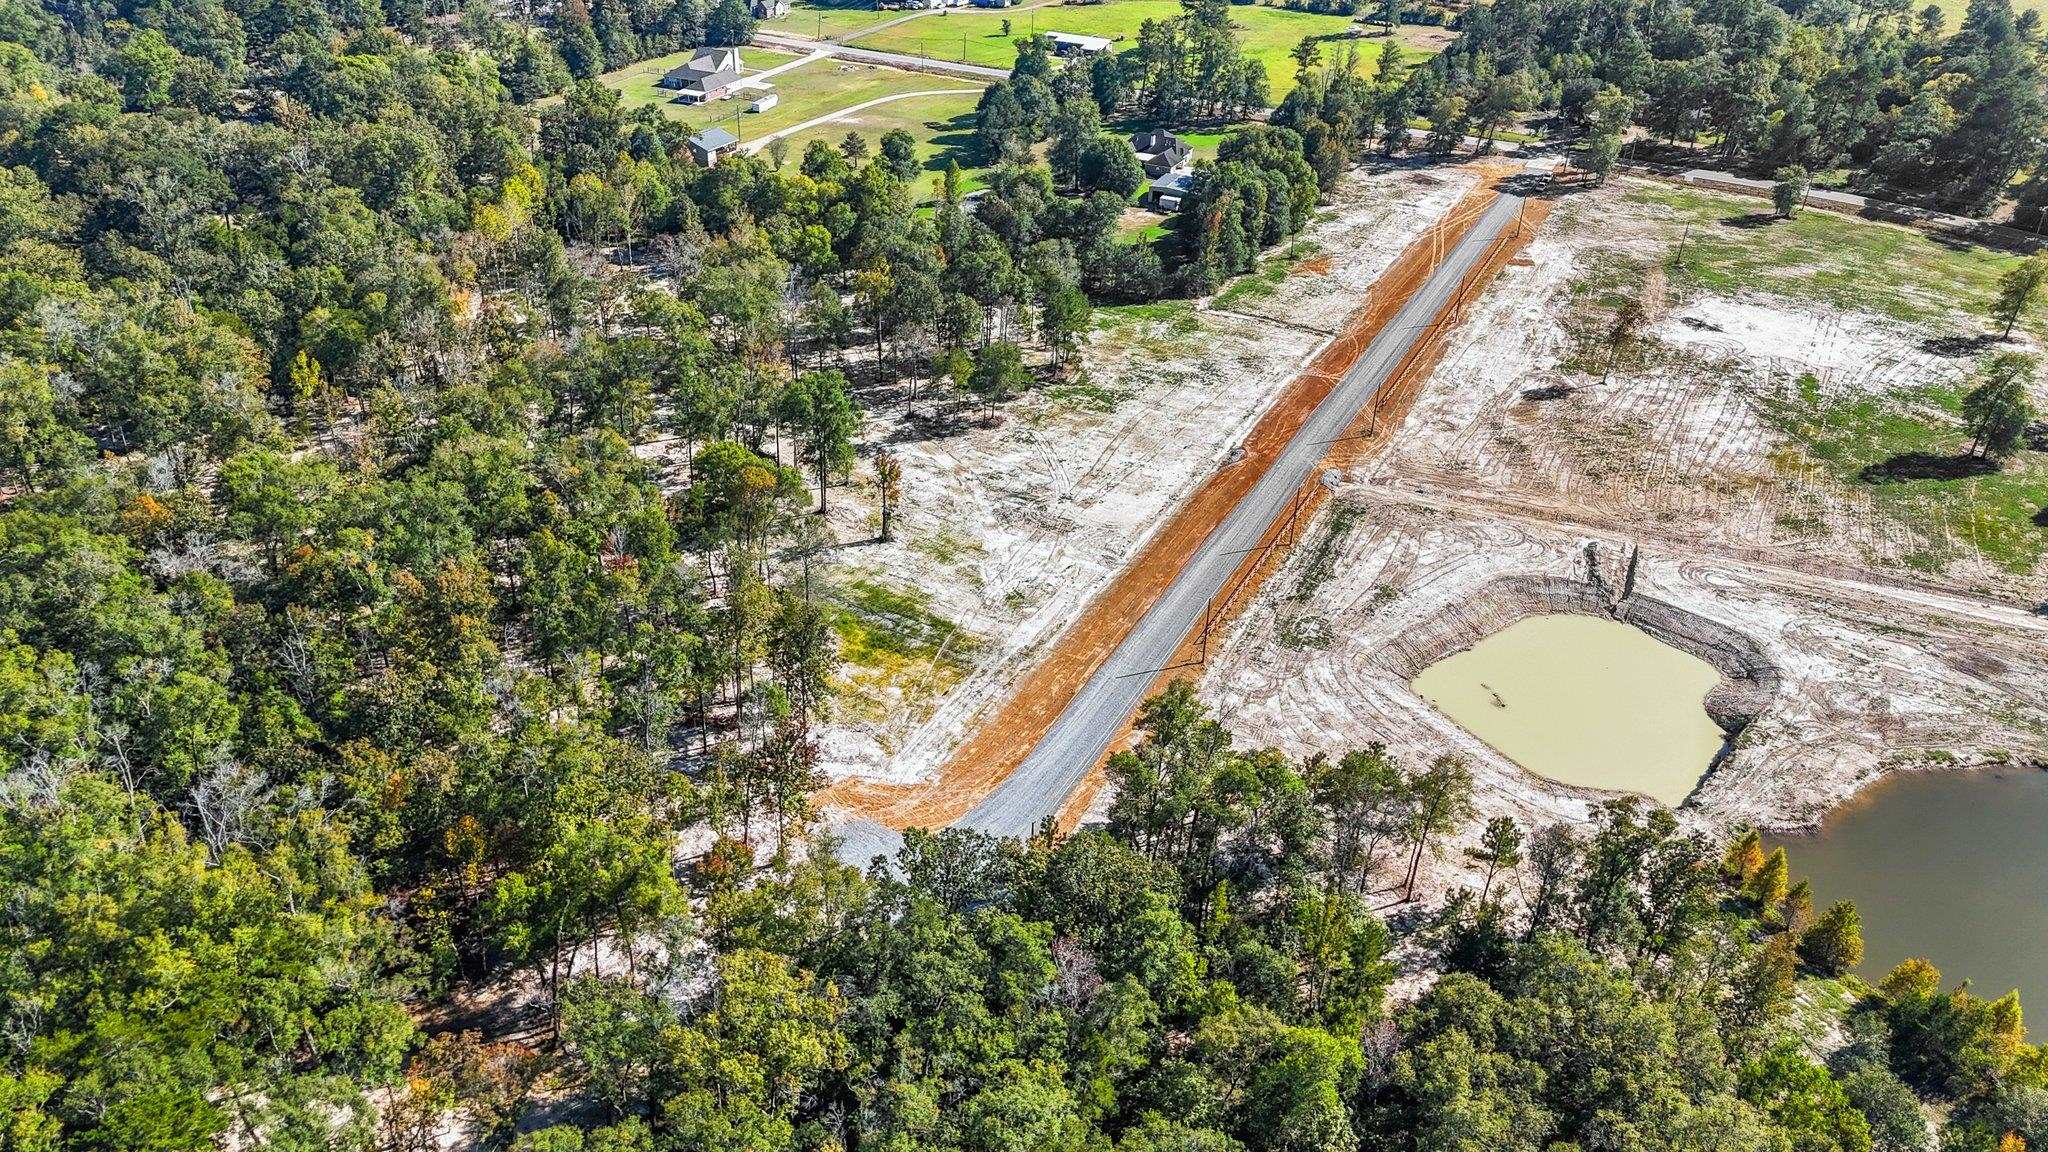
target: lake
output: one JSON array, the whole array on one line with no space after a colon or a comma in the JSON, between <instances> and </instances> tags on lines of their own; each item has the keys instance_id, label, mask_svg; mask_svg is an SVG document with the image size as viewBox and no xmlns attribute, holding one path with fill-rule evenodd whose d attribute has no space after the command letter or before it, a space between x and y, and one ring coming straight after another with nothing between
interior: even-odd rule
<instances>
[{"instance_id":1,"label":"lake","mask_svg":"<svg viewBox=\"0 0 2048 1152\"><path fill-rule=\"evenodd\" d=\"M1723 733L1703 709L1703 697L1720 679L1714 667L1629 625L1599 617L1566 613L1528 617L1423 670L1411 683L1416 692L1491 747L1536 774L1570 785L1635 792L1675 807L1689 795L1723 743Z\"/></svg>"},{"instance_id":2,"label":"lake","mask_svg":"<svg viewBox=\"0 0 2048 1152\"><path fill-rule=\"evenodd\" d=\"M1859 972L1874 981L1905 957L1925 957L1942 970L1949 986L1967 976L1978 993L1992 998L2018 987L2027 1006L2048 1007L2048 771L2010 770L1898 772L1878 781L1848 805L1830 814L1816 834L1771 838L1787 847L1793 874L1811 880L1817 909L1838 898L1854 899L1862 915L1867 957Z\"/></svg>"}]
</instances>

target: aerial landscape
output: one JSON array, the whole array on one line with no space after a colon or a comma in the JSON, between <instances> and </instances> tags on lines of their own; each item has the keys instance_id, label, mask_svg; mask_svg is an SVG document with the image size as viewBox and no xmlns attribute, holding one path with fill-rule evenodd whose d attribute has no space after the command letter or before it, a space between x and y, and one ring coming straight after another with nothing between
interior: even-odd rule
<instances>
[{"instance_id":1,"label":"aerial landscape","mask_svg":"<svg viewBox=\"0 0 2048 1152\"><path fill-rule=\"evenodd\" d=\"M0 1152L1662 1152L2048 1152L2048 1054L2025 1020L2048 996L2048 37L2036 0L397 0L0 2Z\"/></svg>"}]
</instances>

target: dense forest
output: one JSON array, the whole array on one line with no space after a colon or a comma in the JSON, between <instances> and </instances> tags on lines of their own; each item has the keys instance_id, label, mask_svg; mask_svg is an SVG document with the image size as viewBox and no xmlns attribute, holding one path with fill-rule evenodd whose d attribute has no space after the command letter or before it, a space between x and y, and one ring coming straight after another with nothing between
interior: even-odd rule
<instances>
[{"instance_id":1,"label":"dense forest","mask_svg":"<svg viewBox=\"0 0 2048 1152\"><path fill-rule=\"evenodd\" d=\"M1413 72L1316 66L1273 119L1231 132L1163 244L1116 242L1133 166L1111 124L1131 116L1236 119L1267 101L1265 82L1204 1L1110 63L1060 69L1035 45L984 102L980 144L999 165L970 211L957 171L925 173L902 137L694 165L678 124L588 79L605 68L677 47L746 39L745 5L568 3L553 11L255 0L141 0L46 7L0 0L0 939L0 1152L434 1147L446 1131L531 1150L1008 1149L1905 1149L1930 1147L1919 1103L1939 1105L1945 1149L2048 1141L2048 1064L2023 1039L2018 1007L1904 968L1863 1001L1825 1062L1789 1026L1794 983L1854 964L1854 910L1813 911L1780 854L1683 835L1666 813L1617 804L1588 836L1489 824L1480 839L1486 883L1419 920L1416 873L1472 817L1464 770L1345 748L1305 763L1241 749L1182 691L1149 704L1109 825L1056 843L915 834L894 867L843 867L815 845L816 726L832 705L835 611L808 579L835 486L859 482L901 499L889 455L861 442L861 406L875 395L990 408L1073 363L1095 302L1208 291L1303 225L1347 161L1431 109L1543 107L1755 153L1797 87L1842 124L1799 135L1816 166L1834 149L1903 185L1966 154L1988 190L2030 161L2033 103L1994 118L1990 84L2033 77L2033 25L1984 0L1955 38L1898 15L1610 6L1574 20L1512 0L1478 11L1444 60ZM1665 110L1654 79L1677 52L1767 61L1758 111L1706 120ZM1396 1008L1385 911L1442 979ZM468 1005L537 1003L514 1039L469 1028ZM1824 87L1868 47L1868 115ZM687 466L667 473L646 447L680 441Z\"/></svg>"},{"instance_id":2,"label":"dense forest","mask_svg":"<svg viewBox=\"0 0 2048 1152\"><path fill-rule=\"evenodd\" d=\"M1914 12L1907 2L1720 0L1710 3L1616 3L1605 0L1496 0L1468 11L1453 44L1426 65L1405 72L1383 66L1372 79L1347 61L1313 69L1273 118L1302 132L1321 173L1370 142L1447 153L1468 135L1490 139L1534 116L1546 128L1584 142L1589 165L1605 173L1626 145L1653 157L1659 144L1685 147L1674 158L1769 173L1785 168L1846 172L1858 189L1959 212L1984 213L2015 192L2020 200L2019 222L2031 229L2048 197L2048 184L2031 176L2048 122L2038 13L2015 14L2009 0L1973 0L1958 28L1947 30L1939 7Z\"/></svg>"}]
</instances>

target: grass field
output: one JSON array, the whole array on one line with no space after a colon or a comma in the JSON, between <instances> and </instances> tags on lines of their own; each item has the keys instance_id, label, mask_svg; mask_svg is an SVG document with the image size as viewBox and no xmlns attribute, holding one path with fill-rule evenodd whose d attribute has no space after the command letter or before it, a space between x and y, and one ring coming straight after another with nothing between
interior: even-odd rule
<instances>
[{"instance_id":1,"label":"grass field","mask_svg":"<svg viewBox=\"0 0 2048 1152\"><path fill-rule=\"evenodd\" d=\"M962 107L970 115L978 99L979 86L973 81L823 59L812 61L769 78L779 97L778 106L761 113L744 112L753 97L747 93L706 105L687 106L671 102L671 93L655 86L661 75L688 56L684 53L649 61L605 76L604 82L618 89L627 108L656 103L665 114L696 129L715 124L734 131L747 142L874 99L935 90L974 90L965 94L940 97L914 97L898 102L906 107L901 124L889 122L871 133L875 140L890 127L903 126L920 137L921 146L934 155L946 149L950 142L937 139L951 128L927 126L934 116L949 123ZM748 75L799 59L796 55L748 47L742 52ZM794 156L815 133L827 133L835 143L848 129L829 124L802 134L803 139L791 141ZM868 110L878 118L885 117L894 104Z\"/></svg>"},{"instance_id":2,"label":"grass field","mask_svg":"<svg viewBox=\"0 0 2048 1152\"><path fill-rule=\"evenodd\" d=\"M835 39L848 33L905 15L902 11L884 11L876 9L872 0L858 0L850 3L827 0L793 0L790 15L760 22L759 28L827 39Z\"/></svg>"},{"instance_id":3,"label":"grass field","mask_svg":"<svg viewBox=\"0 0 2048 1152\"><path fill-rule=\"evenodd\" d=\"M2015 255L1975 246L1956 246L1904 228L1809 209L1790 221L1772 220L1764 201L1676 189L1655 188L1631 194L1631 199L1667 206L1691 228L1685 242L1683 274L1710 289L1725 292L1751 288L1795 299L1813 299L1839 307L1871 310L1912 324L1945 320L1957 311L1983 316L1996 295L1998 278L2021 258ZM2048 337L2048 329L2038 311L2025 322L2029 330Z\"/></svg>"},{"instance_id":4,"label":"grass field","mask_svg":"<svg viewBox=\"0 0 2048 1152\"><path fill-rule=\"evenodd\" d=\"M1804 455L1840 482L1865 489L1885 513L1920 530L1926 540L1967 542L1991 561L2019 574L2035 570L2048 546L2048 453L2024 449L1995 469L1962 456L1970 441L1962 418L1962 397L1971 380L1960 386L1930 385L1889 394L1824 401L1810 378L1764 406L1765 417L1804 450ZM1914 566L1937 572L1950 557L1933 552L1907 558Z\"/></svg>"},{"instance_id":5,"label":"grass field","mask_svg":"<svg viewBox=\"0 0 2048 1152\"><path fill-rule=\"evenodd\" d=\"M796 164L811 141L821 140L836 146L851 132L858 132L876 150L882 134L898 128L908 131L919 140L918 156L927 176L919 178L915 192L920 199L934 198L935 178L950 160L957 160L964 170L966 190L980 185L987 170L971 165L971 150L977 94L912 97L866 109L843 120L818 125L789 136L789 163Z\"/></svg>"},{"instance_id":6,"label":"grass field","mask_svg":"<svg viewBox=\"0 0 2048 1152\"><path fill-rule=\"evenodd\" d=\"M1117 42L1115 52L1133 47L1140 27L1147 20L1168 19L1182 14L1180 0L1110 0L1100 4L1051 6L1026 10L952 10L943 15L925 16L859 39L860 47L1008 68L1015 60L1015 40L1038 32L1057 31L1107 37ZM1266 63L1274 101L1293 88L1296 69L1288 54L1306 36L1324 38L1326 56L1333 45L1346 42L1352 25L1349 18L1259 6L1233 6L1230 16L1247 53ZM1384 40L1358 40L1361 61L1369 67L1377 58ZM1009 37L1001 31L1005 19L1012 25Z\"/></svg>"},{"instance_id":7,"label":"grass field","mask_svg":"<svg viewBox=\"0 0 2048 1152\"><path fill-rule=\"evenodd\" d=\"M1945 30L1951 34L1959 29L1967 12L1968 0L1932 0L1935 6L1941 9L1945 18ZM2014 0L2013 7L2016 14L2032 11L2048 16L2048 0ZM1926 4L1916 2L1912 10L1916 15Z\"/></svg>"}]
</instances>

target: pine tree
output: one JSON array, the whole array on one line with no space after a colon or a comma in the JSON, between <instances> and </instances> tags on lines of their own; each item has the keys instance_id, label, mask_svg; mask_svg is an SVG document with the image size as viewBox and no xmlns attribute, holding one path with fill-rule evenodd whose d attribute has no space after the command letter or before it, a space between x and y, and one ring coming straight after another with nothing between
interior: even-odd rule
<instances>
[{"instance_id":1,"label":"pine tree","mask_svg":"<svg viewBox=\"0 0 2048 1152\"><path fill-rule=\"evenodd\" d=\"M2016 353L2005 353L1991 358L1983 370L1984 381L1964 396L1961 409L1971 438L1971 455L2004 458L2016 450L2032 415L2028 386L2033 377L2034 363L2031 357Z\"/></svg>"},{"instance_id":2,"label":"pine tree","mask_svg":"<svg viewBox=\"0 0 2048 1152\"><path fill-rule=\"evenodd\" d=\"M2048 282L2048 253L2037 252L2009 269L2000 279L1999 294L1992 310L1993 319L2001 324L2001 339L2009 339L2017 322L2037 297L2044 282Z\"/></svg>"},{"instance_id":3,"label":"pine tree","mask_svg":"<svg viewBox=\"0 0 2048 1152\"><path fill-rule=\"evenodd\" d=\"M1790 219L1796 214L1804 199L1809 185L1809 178L1806 168L1796 165L1788 165L1777 170L1774 175L1775 183L1772 190L1772 196L1775 213L1780 219Z\"/></svg>"},{"instance_id":4,"label":"pine tree","mask_svg":"<svg viewBox=\"0 0 2048 1152\"><path fill-rule=\"evenodd\" d=\"M1760 910L1775 909L1787 896L1790 884L1788 859L1784 848L1780 847L1771 852L1757 870L1745 883L1743 890L1745 896Z\"/></svg>"},{"instance_id":5,"label":"pine tree","mask_svg":"<svg viewBox=\"0 0 2048 1152\"><path fill-rule=\"evenodd\" d=\"M1731 844L1724 855L1722 867L1724 877L1733 884L1744 885L1764 865L1765 857L1759 833L1754 829L1747 829Z\"/></svg>"},{"instance_id":6,"label":"pine tree","mask_svg":"<svg viewBox=\"0 0 2048 1152\"><path fill-rule=\"evenodd\" d=\"M1813 920L1813 899L1809 882L1802 878L1791 885L1778 913L1779 922L1784 931L1796 937L1805 931Z\"/></svg>"},{"instance_id":7,"label":"pine tree","mask_svg":"<svg viewBox=\"0 0 2048 1152\"><path fill-rule=\"evenodd\" d=\"M900 463L892 453L884 450L877 452L874 462L874 468L880 520L880 539L885 542L893 539L891 530L893 514L901 495L902 468Z\"/></svg>"},{"instance_id":8,"label":"pine tree","mask_svg":"<svg viewBox=\"0 0 2048 1152\"><path fill-rule=\"evenodd\" d=\"M1409 794L1412 800L1408 830L1411 842L1411 856L1404 887L1404 901L1412 900L1423 856L1431 838L1453 831L1472 814L1471 798L1472 777L1463 761L1454 756L1442 756L1410 783Z\"/></svg>"},{"instance_id":9,"label":"pine tree","mask_svg":"<svg viewBox=\"0 0 2048 1152\"><path fill-rule=\"evenodd\" d=\"M1478 845L1465 851L1468 857L1485 865L1485 872L1480 897L1482 904L1488 899L1492 882L1499 872L1513 869L1521 863L1524 834L1519 825L1510 817L1503 816L1491 819L1483 831Z\"/></svg>"}]
</instances>

